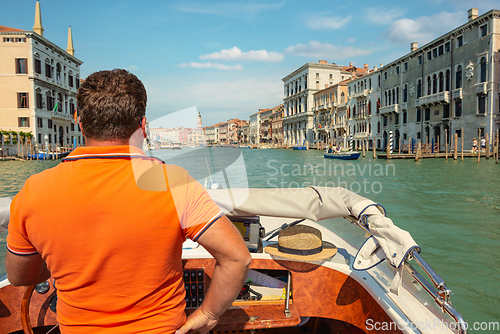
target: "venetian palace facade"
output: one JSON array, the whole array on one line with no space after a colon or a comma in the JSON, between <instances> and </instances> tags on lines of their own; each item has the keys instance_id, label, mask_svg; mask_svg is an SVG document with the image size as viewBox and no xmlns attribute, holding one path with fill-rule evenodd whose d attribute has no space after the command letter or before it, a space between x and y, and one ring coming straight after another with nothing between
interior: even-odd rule
<instances>
[{"instance_id":1,"label":"venetian palace facade","mask_svg":"<svg viewBox=\"0 0 500 334\"><path fill-rule=\"evenodd\" d=\"M468 11L468 22L420 47L416 43L412 43L408 54L383 66L369 70L365 67L366 72L344 77L349 80L341 82L341 67L337 65L327 66L326 62L318 64L306 64L283 79L285 93L283 126L285 141L289 144L301 144L305 139L311 143L345 143L346 139L352 137L357 148L364 141L370 148L374 145L379 149L385 149L392 131L395 149L402 143L407 143L411 140L439 143L441 149L451 142L451 137L455 134L466 143L465 149L469 149L473 139L489 134L490 143L500 124L499 88L500 36L500 10L492 10L478 17L477 8ZM346 94L347 87L347 99L342 101L342 94Z\"/></svg>"},{"instance_id":2,"label":"venetian palace facade","mask_svg":"<svg viewBox=\"0 0 500 334\"><path fill-rule=\"evenodd\" d=\"M80 82L80 66L83 62L74 56L74 52L71 27L68 31L68 43L66 51L43 37L40 3L36 2L34 31L28 31L0 26L0 129L11 131L31 133L38 144L72 145L75 140L77 144L83 144L83 137L74 119L74 113L76 109L76 96Z\"/></svg>"}]
</instances>

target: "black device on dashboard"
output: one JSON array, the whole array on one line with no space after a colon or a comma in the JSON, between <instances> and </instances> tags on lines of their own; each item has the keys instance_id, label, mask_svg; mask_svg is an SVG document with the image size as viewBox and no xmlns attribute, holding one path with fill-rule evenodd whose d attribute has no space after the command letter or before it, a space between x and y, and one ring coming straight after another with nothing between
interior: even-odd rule
<instances>
[{"instance_id":1,"label":"black device on dashboard","mask_svg":"<svg viewBox=\"0 0 500 334\"><path fill-rule=\"evenodd\" d=\"M232 223L236 226L243 238L250 252L262 252L262 239L265 233L265 230L260 223L260 217L258 216L247 217L235 216L228 216Z\"/></svg>"}]
</instances>

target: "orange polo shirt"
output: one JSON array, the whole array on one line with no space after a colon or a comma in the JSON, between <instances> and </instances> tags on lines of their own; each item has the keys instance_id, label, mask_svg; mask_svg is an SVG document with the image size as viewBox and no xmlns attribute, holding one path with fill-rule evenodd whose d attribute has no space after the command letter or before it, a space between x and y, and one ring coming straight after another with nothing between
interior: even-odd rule
<instances>
[{"instance_id":1,"label":"orange polo shirt","mask_svg":"<svg viewBox=\"0 0 500 334\"><path fill-rule=\"evenodd\" d=\"M167 165L147 157L138 148L126 146L77 148L59 165L29 178L12 202L7 244L8 250L17 255L40 253L55 280L58 291L57 317L63 333L172 333L184 323L185 293L182 277L181 258L182 244L187 237L196 240L222 213L199 183L192 179L183 168Z\"/></svg>"}]
</instances>

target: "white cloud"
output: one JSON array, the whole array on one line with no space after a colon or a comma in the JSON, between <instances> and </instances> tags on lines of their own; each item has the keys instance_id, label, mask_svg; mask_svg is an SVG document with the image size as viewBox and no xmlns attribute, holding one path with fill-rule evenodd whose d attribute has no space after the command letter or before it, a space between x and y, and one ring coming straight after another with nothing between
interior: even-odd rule
<instances>
[{"instance_id":1,"label":"white cloud","mask_svg":"<svg viewBox=\"0 0 500 334\"><path fill-rule=\"evenodd\" d=\"M353 43L357 40L354 38L349 38L348 37L347 42L352 43Z\"/></svg>"},{"instance_id":2,"label":"white cloud","mask_svg":"<svg viewBox=\"0 0 500 334\"><path fill-rule=\"evenodd\" d=\"M396 19L404 15L405 11L397 9L388 10L381 8L369 8L367 14L367 19L376 24L383 25L388 25Z\"/></svg>"},{"instance_id":3,"label":"white cloud","mask_svg":"<svg viewBox=\"0 0 500 334\"><path fill-rule=\"evenodd\" d=\"M367 55L371 53L371 51L352 47L351 46L345 47L332 45L327 43L321 43L317 41L310 41L309 45L299 44L295 46L291 46L286 49L285 52L290 54L317 59L344 59L358 56L363 55Z\"/></svg>"},{"instance_id":4,"label":"white cloud","mask_svg":"<svg viewBox=\"0 0 500 334\"><path fill-rule=\"evenodd\" d=\"M201 113L204 126L212 125L233 118L248 120L250 115L257 112L259 108L269 108L280 104L283 100L283 84L278 76L274 74L266 77L257 77L249 79L233 80L229 79L223 80L208 80L197 82L189 78L185 84L186 76L176 79L171 77L165 78L161 77L144 80L148 93L148 118L152 120L171 112L181 110L187 107L196 106Z\"/></svg>"},{"instance_id":5,"label":"white cloud","mask_svg":"<svg viewBox=\"0 0 500 334\"><path fill-rule=\"evenodd\" d=\"M217 63L213 63L209 62L205 63L189 62L191 63L183 63L179 65L179 67L188 68L186 67L201 68L214 68L224 70L241 70L243 67L239 64L233 65L231 66Z\"/></svg>"},{"instance_id":6,"label":"white cloud","mask_svg":"<svg viewBox=\"0 0 500 334\"><path fill-rule=\"evenodd\" d=\"M422 45L466 22L466 13L462 12L450 13L443 11L443 12L430 16L425 16L415 19L411 19L405 18L397 20L383 33L383 36L389 40L396 43L406 43L417 42Z\"/></svg>"},{"instance_id":7,"label":"white cloud","mask_svg":"<svg viewBox=\"0 0 500 334\"><path fill-rule=\"evenodd\" d=\"M198 58L203 59L210 59L228 61L271 61L273 62L282 61L284 57L283 54L276 52L269 52L265 50L259 50L246 52L242 52L239 48L235 47L231 49L223 50L219 52L215 52L207 55L203 55Z\"/></svg>"},{"instance_id":8,"label":"white cloud","mask_svg":"<svg viewBox=\"0 0 500 334\"><path fill-rule=\"evenodd\" d=\"M312 16L307 20L307 26L312 29L338 29L342 27L347 24L350 20L352 16L351 15L345 18L340 17Z\"/></svg>"},{"instance_id":9,"label":"white cloud","mask_svg":"<svg viewBox=\"0 0 500 334\"><path fill-rule=\"evenodd\" d=\"M138 69L139 68L135 65L130 65L124 68L124 69L128 71L137 71Z\"/></svg>"}]
</instances>

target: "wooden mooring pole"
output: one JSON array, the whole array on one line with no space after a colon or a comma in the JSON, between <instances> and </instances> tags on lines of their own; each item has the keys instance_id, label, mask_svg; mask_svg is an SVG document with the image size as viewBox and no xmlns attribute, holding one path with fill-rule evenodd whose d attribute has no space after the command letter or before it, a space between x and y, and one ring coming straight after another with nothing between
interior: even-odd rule
<instances>
[{"instance_id":1,"label":"wooden mooring pole","mask_svg":"<svg viewBox=\"0 0 500 334\"><path fill-rule=\"evenodd\" d=\"M372 141L373 158L375 161L377 158L376 153L375 140Z\"/></svg>"},{"instance_id":2,"label":"wooden mooring pole","mask_svg":"<svg viewBox=\"0 0 500 334\"><path fill-rule=\"evenodd\" d=\"M478 137L479 141L477 149L478 157L478 158L477 162L479 163L480 162L481 150L480 140L481 136L480 137L481 132L482 131L478 130Z\"/></svg>"},{"instance_id":3,"label":"wooden mooring pole","mask_svg":"<svg viewBox=\"0 0 500 334\"><path fill-rule=\"evenodd\" d=\"M420 158L421 152L421 142L419 141L417 145L416 153L415 155L415 159L416 163Z\"/></svg>"},{"instance_id":4,"label":"wooden mooring pole","mask_svg":"<svg viewBox=\"0 0 500 334\"><path fill-rule=\"evenodd\" d=\"M453 156L454 160L457 160L458 150L458 135L456 132L454 135L454 145L453 150L454 148L454 154Z\"/></svg>"},{"instance_id":5,"label":"wooden mooring pole","mask_svg":"<svg viewBox=\"0 0 500 334\"><path fill-rule=\"evenodd\" d=\"M389 141L386 146L387 159L390 159L391 158L390 147Z\"/></svg>"},{"instance_id":6,"label":"wooden mooring pole","mask_svg":"<svg viewBox=\"0 0 500 334\"><path fill-rule=\"evenodd\" d=\"M497 149L495 151L497 154L496 159L495 157L495 162L498 164L498 146L500 142L500 138L498 136L500 133L500 132L497 128L497 139L495 139L495 141L497 145Z\"/></svg>"},{"instance_id":7,"label":"wooden mooring pole","mask_svg":"<svg viewBox=\"0 0 500 334\"><path fill-rule=\"evenodd\" d=\"M362 152L364 158L365 156L365 140L362 140Z\"/></svg>"},{"instance_id":8,"label":"wooden mooring pole","mask_svg":"<svg viewBox=\"0 0 500 334\"><path fill-rule=\"evenodd\" d=\"M445 160L448 161L448 131L449 130L445 129Z\"/></svg>"},{"instance_id":9,"label":"wooden mooring pole","mask_svg":"<svg viewBox=\"0 0 500 334\"><path fill-rule=\"evenodd\" d=\"M487 133L485 134L486 148L486 159L489 159L490 155L490 151L489 134Z\"/></svg>"},{"instance_id":10,"label":"wooden mooring pole","mask_svg":"<svg viewBox=\"0 0 500 334\"><path fill-rule=\"evenodd\" d=\"M461 161L464 161L464 130L462 126L461 131Z\"/></svg>"}]
</instances>

